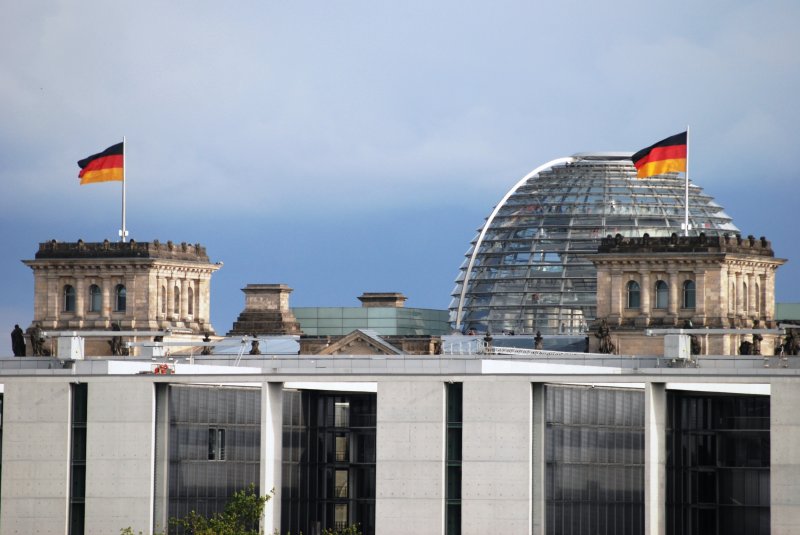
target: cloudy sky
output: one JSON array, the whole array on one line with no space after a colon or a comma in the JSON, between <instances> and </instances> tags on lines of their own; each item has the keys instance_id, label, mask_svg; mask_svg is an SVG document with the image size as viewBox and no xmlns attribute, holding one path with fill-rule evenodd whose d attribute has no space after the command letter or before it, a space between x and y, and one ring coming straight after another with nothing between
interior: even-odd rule
<instances>
[{"instance_id":1,"label":"cloudy sky","mask_svg":"<svg viewBox=\"0 0 800 535\"><path fill-rule=\"evenodd\" d=\"M39 242L116 239L120 208L120 183L78 186L76 161L128 137L128 225L132 239L203 243L214 261L225 262L212 284L212 320L218 332L227 332L244 303L240 288L249 283L283 282L294 288L293 306L356 306L363 291L402 291L410 306L446 309L456 273L475 231L507 189L534 167L555 158L585 151L636 150L692 125L691 178L723 205L744 234L767 235L779 256L791 261L778 271L777 294L780 302L800 302L800 251L795 224L800 195L796 158L800 140L800 4L796 1L678 0L660 4L638 1L401 1L80 2L34 1L4 2L0 10L0 177L6 191L0 199L3 253L0 257L0 326L28 325L32 319L32 273L19 260L32 258Z\"/></svg>"}]
</instances>

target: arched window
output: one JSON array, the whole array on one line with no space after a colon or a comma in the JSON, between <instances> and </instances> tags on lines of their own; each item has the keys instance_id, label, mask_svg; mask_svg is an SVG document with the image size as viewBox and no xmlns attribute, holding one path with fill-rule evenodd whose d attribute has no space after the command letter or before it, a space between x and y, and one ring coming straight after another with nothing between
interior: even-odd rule
<instances>
[{"instance_id":1,"label":"arched window","mask_svg":"<svg viewBox=\"0 0 800 535\"><path fill-rule=\"evenodd\" d=\"M124 285L118 284L115 288L115 311L122 312L126 311L126 289Z\"/></svg>"},{"instance_id":2,"label":"arched window","mask_svg":"<svg viewBox=\"0 0 800 535\"><path fill-rule=\"evenodd\" d=\"M92 284L89 288L89 312L100 312L102 304L102 296L101 291L98 285Z\"/></svg>"},{"instance_id":3,"label":"arched window","mask_svg":"<svg viewBox=\"0 0 800 535\"><path fill-rule=\"evenodd\" d=\"M668 307L669 299L669 289L667 283L661 280L658 280L655 285L656 301L655 308L664 309Z\"/></svg>"},{"instance_id":4,"label":"arched window","mask_svg":"<svg viewBox=\"0 0 800 535\"><path fill-rule=\"evenodd\" d=\"M627 308L632 309L640 308L640 285L635 281L629 281L627 284Z\"/></svg>"},{"instance_id":5,"label":"arched window","mask_svg":"<svg viewBox=\"0 0 800 535\"><path fill-rule=\"evenodd\" d=\"M193 289L190 285L187 289L188 307L187 313L190 315L194 315L194 294Z\"/></svg>"},{"instance_id":6,"label":"arched window","mask_svg":"<svg viewBox=\"0 0 800 535\"><path fill-rule=\"evenodd\" d=\"M69 285L65 285L63 289L63 312L75 312L75 290L73 286Z\"/></svg>"},{"instance_id":7,"label":"arched window","mask_svg":"<svg viewBox=\"0 0 800 535\"><path fill-rule=\"evenodd\" d=\"M686 280L683 284L683 307L688 309L696 307L696 289L695 282L691 280Z\"/></svg>"},{"instance_id":8,"label":"arched window","mask_svg":"<svg viewBox=\"0 0 800 535\"><path fill-rule=\"evenodd\" d=\"M174 314L176 315L180 314L180 288L176 285L174 289Z\"/></svg>"},{"instance_id":9,"label":"arched window","mask_svg":"<svg viewBox=\"0 0 800 535\"><path fill-rule=\"evenodd\" d=\"M161 288L161 312L164 316L166 314L167 298L166 287L162 285Z\"/></svg>"}]
</instances>

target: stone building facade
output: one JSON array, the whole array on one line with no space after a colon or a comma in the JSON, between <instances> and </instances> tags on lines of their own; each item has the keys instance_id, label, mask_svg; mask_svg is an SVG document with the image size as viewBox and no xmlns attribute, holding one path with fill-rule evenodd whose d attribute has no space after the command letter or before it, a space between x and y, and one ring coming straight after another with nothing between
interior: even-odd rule
<instances>
[{"instance_id":1,"label":"stone building facade","mask_svg":"<svg viewBox=\"0 0 800 535\"><path fill-rule=\"evenodd\" d=\"M786 260L775 258L770 242L764 238L732 236L706 236L702 233L695 237L672 237L652 238L645 234L642 238L607 237L603 239L596 255L591 258L597 270L597 323L606 320L618 353L631 354L662 354L663 338L645 336L646 328L681 328L690 324L693 328L734 329L763 329L775 327L775 272ZM736 355L740 342L751 334L726 334L704 335L699 331L703 341L702 354ZM761 345L763 354L773 354L775 336L765 335ZM599 341L596 336L590 336L590 351L598 351Z\"/></svg>"},{"instance_id":2,"label":"stone building facade","mask_svg":"<svg viewBox=\"0 0 800 535\"><path fill-rule=\"evenodd\" d=\"M169 330L188 335L215 333L210 321L210 283L212 274L221 267L221 263L211 263L204 247L198 244L147 242L114 242L88 243L81 240L74 242L58 242L54 240L40 244L34 260L22 261L34 272L34 324L45 330L108 330L117 322L123 331L138 330ZM108 354L107 344L102 340L95 349L87 346L85 354Z\"/></svg>"}]
</instances>

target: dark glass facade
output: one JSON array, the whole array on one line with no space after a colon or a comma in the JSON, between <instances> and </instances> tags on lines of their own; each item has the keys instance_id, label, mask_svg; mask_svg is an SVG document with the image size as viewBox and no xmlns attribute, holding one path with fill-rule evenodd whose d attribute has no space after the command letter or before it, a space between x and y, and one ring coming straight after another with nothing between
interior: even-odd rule
<instances>
[{"instance_id":1,"label":"dark glass facade","mask_svg":"<svg viewBox=\"0 0 800 535\"><path fill-rule=\"evenodd\" d=\"M206 516L222 511L231 495L253 484L259 493L261 390L256 388L215 387L171 385L168 391L169 422L168 441L169 462L168 473L168 518L184 518L191 510Z\"/></svg>"},{"instance_id":2,"label":"dark glass facade","mask_svg":"<svg viewBox=\"0 0 800 535\"><path fill-rule=\"evenodd\" d=\"M461 531L461 512L462 448L463 400L463 383L448 383L446 387L446 459L445 490L446 506L445 531L446 535L459 535Z\"/></svg>"},{"instance_id":3,"label":"dark glass facade","mask_svg":"<svg viewBox=\"0 0 800 535\"><path fill-rule=\"evenodd\" d=\"M644 533L644 394L642 390L613 388L560 386L546 385L546 452L546 530L548 535L638 535Z\"/></svg>"},{"instance_id":4,"label":"dark glass facade","mask_svg":"<svg viewBox=\"0 0 800 535\"><path fill-rule=\"evenodd\" d=\"M70 460L69 516L69 535L84 534L85 518L86 459L88 387L87 383L71 384L71 427Z\"/></svg>"},{"instance_id":5,"label":"dark glass facade","mask_svg":"<svg viewBox=\"0 0 800 535\"><path fill-rule=\"evenodd\" d=\"M768 396L739 395L670 391L668 395L667 465L667 534L672 535L758 535L770 533L770 402Z\"/></svg>"},{"instance_id":6,"label":"dark glass facade","mask_svg":"<svg viewBox=\"0 0 800 535\"><path fill-rule=\"evenodd\" d=\"M285 390L283 398L283 423L281 533L316 535L326 528L339 529L358 523L364 535L373 535L375 531L375 481L377 396L372 393L362 393Z\"/></svg>"}]
</instances>

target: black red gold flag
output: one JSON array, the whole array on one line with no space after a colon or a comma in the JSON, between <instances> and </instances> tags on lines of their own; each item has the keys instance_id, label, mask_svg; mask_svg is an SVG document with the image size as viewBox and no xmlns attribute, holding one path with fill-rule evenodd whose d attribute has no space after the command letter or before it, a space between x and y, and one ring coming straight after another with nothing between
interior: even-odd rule
<instances>
[{"instance_id":1,"label":"black red gold flag","mask_svg":"<svg viewBox=\"0 0 800 535\"><path fill-rule=\"evenodd\" d=\"M670 172L685 172L687 155L687 132L683 132L667 138L635 153L631 158L637 171L637 178L645 178Z\"/></svg>"},{"instance_id":2,"label":"black red gold flag","mask_svg":"<svg viewBox=\"0 0 800 535\"><path fill-rule=\"evenodd\" d=\"M97 154L87 157L77 162L81 169L79 176L81 185L98 182L115 181L124 181L124 143L118 143Z\"/></svg>"}]
</instances>

